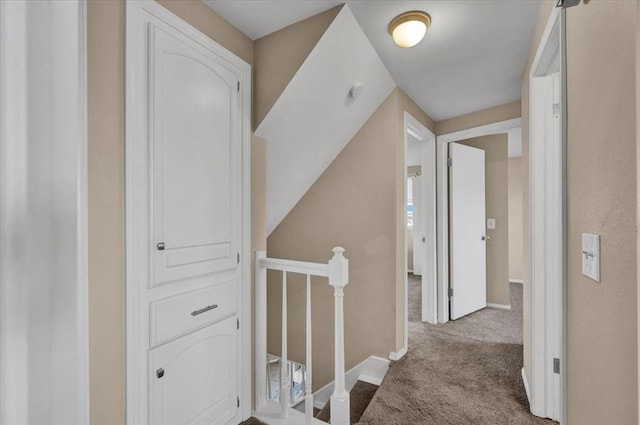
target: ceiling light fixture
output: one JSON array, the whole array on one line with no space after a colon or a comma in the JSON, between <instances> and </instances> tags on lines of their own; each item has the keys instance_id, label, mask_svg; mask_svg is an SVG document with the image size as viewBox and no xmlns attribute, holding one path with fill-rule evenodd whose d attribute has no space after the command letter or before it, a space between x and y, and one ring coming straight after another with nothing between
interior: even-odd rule
<instances>
[{"instance_id":1,"label":"ceiling light fixture","mask_svg":"<svg viewBox=\"0 0 640 425\"><path fill-rule=\"evenodd\" d=\"M406 48L415 46L423 39L427 29L431 23L431 18L428 13L421 11L409 11L395 17L390 23L388 27L388 30L396 44L401 47L405 47Z\"/></svg>"}]
</instances>

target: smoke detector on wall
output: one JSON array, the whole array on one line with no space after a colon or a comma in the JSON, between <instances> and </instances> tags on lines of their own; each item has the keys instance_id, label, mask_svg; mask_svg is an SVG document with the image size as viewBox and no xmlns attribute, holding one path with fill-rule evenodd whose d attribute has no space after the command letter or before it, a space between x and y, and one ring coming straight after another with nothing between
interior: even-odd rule
<instances>
[{"instance_id":1,"label":"smoke detector on wall","mask_svg":"<svg viewBox=\"0 0 640 425\"><path fill-rule=\"evenodd\" d=\"M355 99L361 95L363 88L364 90L364 85L360 83L356 83L356 84L352 86L349 92L349 96Z\"/></svg>"}]
</instances>

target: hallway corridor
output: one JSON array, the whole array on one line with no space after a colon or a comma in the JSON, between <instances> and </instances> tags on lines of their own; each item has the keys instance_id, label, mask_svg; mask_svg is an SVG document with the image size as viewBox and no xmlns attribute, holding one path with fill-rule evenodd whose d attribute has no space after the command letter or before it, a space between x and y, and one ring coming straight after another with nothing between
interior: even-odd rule
<instances>
[{"instance_id":1,"label":"hallway corridor","mask_svg":"<svg viewBox=\"0 0 640 425\"><path fill-rule=\"evenodd\" d=\"M361 420L360 425L399 425L435 423L445 425L503 425L552 424L556 422L535 417L530 414L526 395L521 376L523 358L522 347L522 285L511 283L511 297L512 311L487 308L448 324L432 325L420 322L420 279L409 275L409 352L400 360L393 364Z\"/></svg>"}]
</instances>

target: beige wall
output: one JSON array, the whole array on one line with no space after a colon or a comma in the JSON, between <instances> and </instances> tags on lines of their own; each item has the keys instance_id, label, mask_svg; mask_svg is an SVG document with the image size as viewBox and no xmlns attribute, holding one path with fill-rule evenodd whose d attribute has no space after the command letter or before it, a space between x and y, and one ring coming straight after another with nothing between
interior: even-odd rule
<instances>
[{"instance_id":1,"label":"beige wall","mask_svg":"<svg viewBox=\"0 0 640 425\"><path fill-rule=\"evenodd\" d=\"M330 257L332 247L339 245L344 247L350 262L350 281L345 290L345 321L346 367L350 368L371 355L386 357L402 343L404 324L397 322L403 311L398 312L398 296L404 295L404 182L406 170L398 158L404 158L403 127L399 125L400 111L409 110L417 118L430 125L421 111L417 110L400 90L396 89L388 97L268 238L268 256L325 263ZM333 380L333 301L332 291L325 279L318 279L313 285L314 388L318 388ZM304 360L304 277L291 275L288 280L289 314L289 350L291 358L300 361ZM280 353L281 273L269 273L268 350L273 353Z\"/></svg>"},{"instance_id":2,"label":"beige wall","mask_svg":"<svg viewBox=\"0 0 640 425\"><path fill-rule=\"evenodd\" d=\"M88 220L89 300L90 376L90 422L95 425L116 425L124 423L124 215L124 183L123 142L124 120L123 114L124 94L124 6L123 2L99 1L88 1L87 15L88 93Z\"/></svg>"},{"instance_id":3,"label":"beige wall","mask_svg":"<svg viewBox=\"0 0 640 425\"><path fill-rule=\"evenodd\" d=\"M509 219L509 249L508 253L509 259L509 279L518 280L523 280L523 206L525 201L523 197L522 176L522 157L508 158L508 197Z\"/></svg>"},{"instance_id":4,"label":"beige wall","mask_svg":"<svg viewBox=\"0 0 640 425\"><path fill-rule=\"evenodd\" d=\"M567 10L567 156L568 238L567 279L567 404L569 424L638 424L638 276L637 271L638 251L637 214L638 210L636 146L638 138L636 84L636 39L638 35L638 3L633 1L593 1ZM528 113L530 64L553 2L545 3L523 79L523 192L528 200ZM583 231L601 234L601 281L598 285L581 274L581 245L580 236ZM525 298L525 366L528 375L530 360L528 354L529 317ZM525 227L525 295L528 288L528 229ZM528 210L524 208L524 221L528 221Z\"/></svg>"},{"instance_id":5,"label":"beige wall","mask_svg":"<svg viewBox=\"0 0 640 425\"><path fill-rule=\"evenodd\" d=\"M640 4L637 7L636 22L636 141L636 161L637 165L636 169L640 170L640 150L638 147L640 144ZM639 371L638 380L638 396L639 416L640 414L640 266L636 267L638 275L637 278L639 284L638 291L638 320L637 325L638 331L637 335L638 343L638 353L637 362ZM640 205L640 193L637 192L640 190L640 171L636 172L636 179L637 201ZM637 239L636 250L638 264L640 264L640 237ZM640 210L640 206L636 207Z\"/></svg>"},{"instance_id":6,"label":"beige wall","mask_svg":"<svg viewBox=\"0 0 640 425\"><path fill-rule=\"evenodd\" d=\"M255 41L254 58L254 77L255 81L253 110L254 128L257 128L296 73L339 12L343 6L339 6L296 23L261 38Z\"/></svg>"},{"instance_id":7,"label":"beige wall","mask_svg":"<svg viewBox=\"0 0 640 425\"><path fill-rule=\"evenodd\" d=\"M404 121L406 112L420 122L431 131L435 133L435 125L432 119L423 111L417 105L404 91L397 89L391 94L395 94L397 105L395 109L396 119L394 134L396 147L395 156L395 236L396 240L395 249L396 259L395 263L396 271L395 275L396 287L396 307L395 352L405 348L405 326L404 321L405 291L404 282L406 271L405 242L406 202L405 191L406 179L405 156L405 131Z\"/></svg>"},{"instance_id":8,"label":"beige wall","mask_svg":"<svg viewBox=\"0 0 640 425\"><path fill-rule=\"evenodd\" d=\"M442 135L462 130L507 120L521 117L521 102L517 101L474 112L435 123L435 134Z\"/></svg>"},{"instance_id":9,"label":"beige wall","mask_svg":"<svg viewBox=\"0 0 640 425\"><path fill-rule=\"evenodd\" d=\"M464 140L457 143L485 150L486 218L496 218L496 230L487 229L487 235L491 237L487 242L487 303L510 305L509 280L509 219L508 196L508 145L506 134L499 134Z\"/></svg>"},{"instance_id":10,"label":"beige wall","mask_svg":"<svg viewBox=\"0 0 640 425\"><path fill-rule=\"evenodd\" d=\"M529 223L529 101L529 75L532 63L539 43L551 12L555 5L555 1L551 0L544 0L541 10L539 19L535 31L529 55L523 72L522 79L521 99L522 103L522 169L523 177L522 181L524 205L523 206L523 223ZM529 226L525 224L523 234L523 340L524 352L523 357L525 374L529 382L531 382L530 367L531 362L530 353L530 342L531 334L529 284Z\"/></svg>"},{"instance_id":11,"label":"beige wall","mask_svg":"<svg viewBox=\"0 0 640 425\"><path fill-rule=\"evenodd\" d=\"M635 52L637 1L593 1L567 10L567 95L568 99L567 184L568 188L567 331L568 416L570 424L638 424L637 297L637 223L638 211L637 200ZM601 281L598 285L581 274L581 232L601 234Z\"/></svg>"},{"instance_id":12,"label":"beige wall","mask_svg":"<svg viewBox=\"0 0 640 425\"><path fill-rule=\"evenodd\" d=\"M91 424L96 425L116 425L124 423L124 225L124 185L123 181L124 165L124 39L125 9L123 1L89 0L88 5L88 137L89 219L89 287ZM160 1L160 3L224 46L249 63L253 61L253 42L198 0ZM264 219L263 210L255 209L254 235L262 234L259 227ZM264 154L263 148L254 155L254 164L259 163ZM253 196L260 198L260 191L254 191Z\"/></svg>"}]
</instances>

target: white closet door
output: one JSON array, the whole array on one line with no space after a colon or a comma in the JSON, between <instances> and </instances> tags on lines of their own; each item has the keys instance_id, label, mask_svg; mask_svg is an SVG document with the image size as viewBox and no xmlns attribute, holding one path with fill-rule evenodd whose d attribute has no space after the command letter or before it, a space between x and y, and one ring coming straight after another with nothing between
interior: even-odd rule
<instances>
[{"instance_id":1,"label":"white closet door","mask_svg":"<svg viewBox=\"0 0 640 425\"><path fill-rule=\"evenodd\" d=\"M235 416L237 411L236 370L236 319L233 317L150 351L150 398L152 402L151 424L156 425L206 424L211 425L225 424Z\"/></svg>"},{"instance_id":2,"label":"white closet door","mask_svg":"<svg viewBox=\"0 0 640 425\"><path fill-rule=\"evenodd\" d=\"M241 224L240 195L241 163L240 103L238 97L238 75L234 68L225 66L224 60L175 29L149 25L150 53L149 69L150 105L149 114L151 155L153 159L151 182L153 273L152 286L180 279L236 268Z\"/></svg>"}]
</instances>

